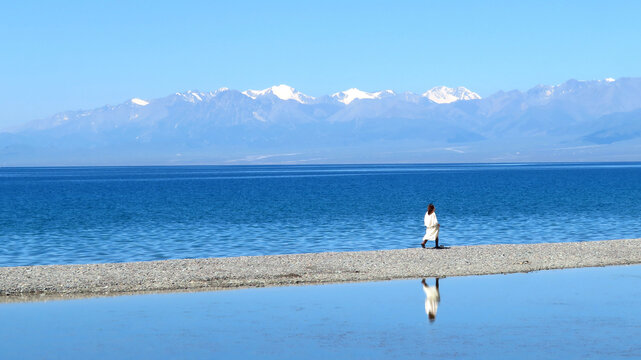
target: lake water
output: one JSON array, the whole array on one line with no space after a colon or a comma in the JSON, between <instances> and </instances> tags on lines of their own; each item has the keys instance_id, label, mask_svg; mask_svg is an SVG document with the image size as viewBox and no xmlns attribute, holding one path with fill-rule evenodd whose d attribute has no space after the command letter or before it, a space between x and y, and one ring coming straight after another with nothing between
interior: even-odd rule
<instances>
[{"instance_id":1,"label":"lake water","mask_svg":"<svg viewBox=\"0 0 641 360\"><path fill-rule=\"evenodd\" d=\"M441 225L441 243L452 246L481 244L583 241L641 237L641 163L583 163L579 164L467 164L260 166L17 168L0 168L0 266L43 264L87 263L354 250L392 249L418 246L424 231L422 220L428 203L433 201Z\"/></svg>"},{"instance_id":2,"label":"lake water","mask_svg":"<svg viewBox=\"0 0 641 360\"><path fill-rule=\"evenodd\" d=\"M1 303L0 359L186 359L209 358L232 359L451 359L455 358L492 359L629 359L641 357L641 265L600 268L558 270L523 274L444 278L439 281L440 300L434 321L429 321L425 309L425 296L420 279L381 282L239 290L215 292L128 296L39 303ZM427 279L427 285L434 286L435 279Z\"/></svg>"}]
</instances>

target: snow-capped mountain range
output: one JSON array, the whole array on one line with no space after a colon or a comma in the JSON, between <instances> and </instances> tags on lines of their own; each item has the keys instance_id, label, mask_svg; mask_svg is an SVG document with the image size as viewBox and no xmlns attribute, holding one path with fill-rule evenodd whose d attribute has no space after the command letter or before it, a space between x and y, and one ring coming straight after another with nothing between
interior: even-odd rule
<instances>
[{"instance_id":1,"label":"snow-capped mountain range","mask_svg":"<svg viewBox=\"0 0 641 360\"><path fill-rule=\"evenodd\" d=\"M313 97L305 94L287 85L282 84L261 90L247 90L242 92L242 94L252 99L256 99L260 97L265 97L274 96L282 100L292 100L304 104L308 104L321 101ZM478 94L463 87L458 87L454 89L443 86L431 88L420 96L439 104L450 103L461 100L469 100L482 99ZM346 105L355 100L376 99L380 99L386 96L396 96L395 92L391 90L386 90L375 92L367 92L355 88L350 89L332 94L331 98ZM192 102L206 100L222 92L230 90L227 88L221 88L213 92L206 93L189 91L183 94L177 93ZM131 101L144 107L148 102L141 99L135 98Z\"/></svg>"},{"instance_id":2,"label":"snow-capped mountain range","mask_svg":"<svg viewBox=\"0 0 641 360\"><path fill-rule=\"evenodd\" d=\"M263 96L275 96L282 100L293 100L303 104L313 102L315 99L312 97L304 94L287 85L281 84L282 85L275 86L262 90L247 90L241 93L253 99Z\"/></svg>"},{"instance_id":3,"label":"snow-capped mountain range","mask_svg":"<svg viewBox=\"0 0 641 360\"><path fill-rule=\"evenodd\" d=\"M11 130L0 131L0 166L25 165L192 164L196 163L229 164L256 163L425 162L467 161L471 162L639 160L641 152L641 78L608 79L589 81L570 80L558 85L538 85L527 91L501 91L485 98L466 88L435 87L421 94L388 90L369 92L354 88L321 97L312 97L284 84L261 90L240 91L224 88L206 92L194 91L179 92L159 99L133 98L121 104L89 110L63 112L48 118L34 121Z\"/></svg>"}]
</instances>

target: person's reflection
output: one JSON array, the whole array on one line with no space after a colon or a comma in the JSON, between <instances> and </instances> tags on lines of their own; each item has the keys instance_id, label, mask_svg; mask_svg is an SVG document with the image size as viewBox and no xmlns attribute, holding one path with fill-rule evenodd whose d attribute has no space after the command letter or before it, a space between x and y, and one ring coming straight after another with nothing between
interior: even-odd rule
<instances>
[{"instance_id":1,"label":"person's reflection","mask_svg":"<svg viewBox=\"0 0 641 360\"><path fill-rule=\"evenodd\" d=\"M439 284L439 278L436 278L436 282L435 286L428 286L425 278L421 280L426 297L425 302L425 310L430 322L434 322L435 320L438 307L440 301Z\"/></svg>"}]
</instances>

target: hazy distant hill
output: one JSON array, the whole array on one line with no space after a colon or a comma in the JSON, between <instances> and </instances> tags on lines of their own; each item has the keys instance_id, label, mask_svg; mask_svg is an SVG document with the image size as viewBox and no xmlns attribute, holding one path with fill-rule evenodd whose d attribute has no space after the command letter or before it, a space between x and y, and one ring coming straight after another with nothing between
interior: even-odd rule
<instances>
[{"instance_id":1,"label":"hazy distant hill","mask_svg":"<svg viewBox=\"0 0 641 360\"><path fill-rule=\"evenodd\" d=\"M641 160L641 78L623 78L618 80L586 81L571 80L556 86L537 86L527 91L499 92L483 99L469 89L438 87L421 94L406 93L398 94L388 90L371 93L353 89L317 98L303 94L288 86L281 85L266 89L241 92L224 88L213 92L190 91L152 100L133 99L122 104L84 111L69 111L29 123L11 131L0 132L0 165L74 165L305 163L380 162L468 162Z\"/></svg>"}]
</instances>

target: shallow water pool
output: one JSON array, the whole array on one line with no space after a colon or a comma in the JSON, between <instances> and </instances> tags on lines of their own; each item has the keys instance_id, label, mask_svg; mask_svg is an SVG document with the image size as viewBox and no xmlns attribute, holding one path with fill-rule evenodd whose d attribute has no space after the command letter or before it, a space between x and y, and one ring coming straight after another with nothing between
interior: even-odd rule
<instances>
[{"instance_id":1,"label":"shallow water pool","mask_svg":"<svg viewBox=\"0 0 641 360\"><path fill-rule=\"evenodd\" d=\"M559 270L522 274L443 278L439 280L439 301L434 321L430 321L426 312L426 296L420 279L380 282L239 290L214 292L128 296L34 303L0 304L0 359L72 359L251 358L273 359L294 358L315 359L478 358L506 359L641 358L641 266ZM436 279L425 279L433 294Z\"/></svg>"}]
</instances>

